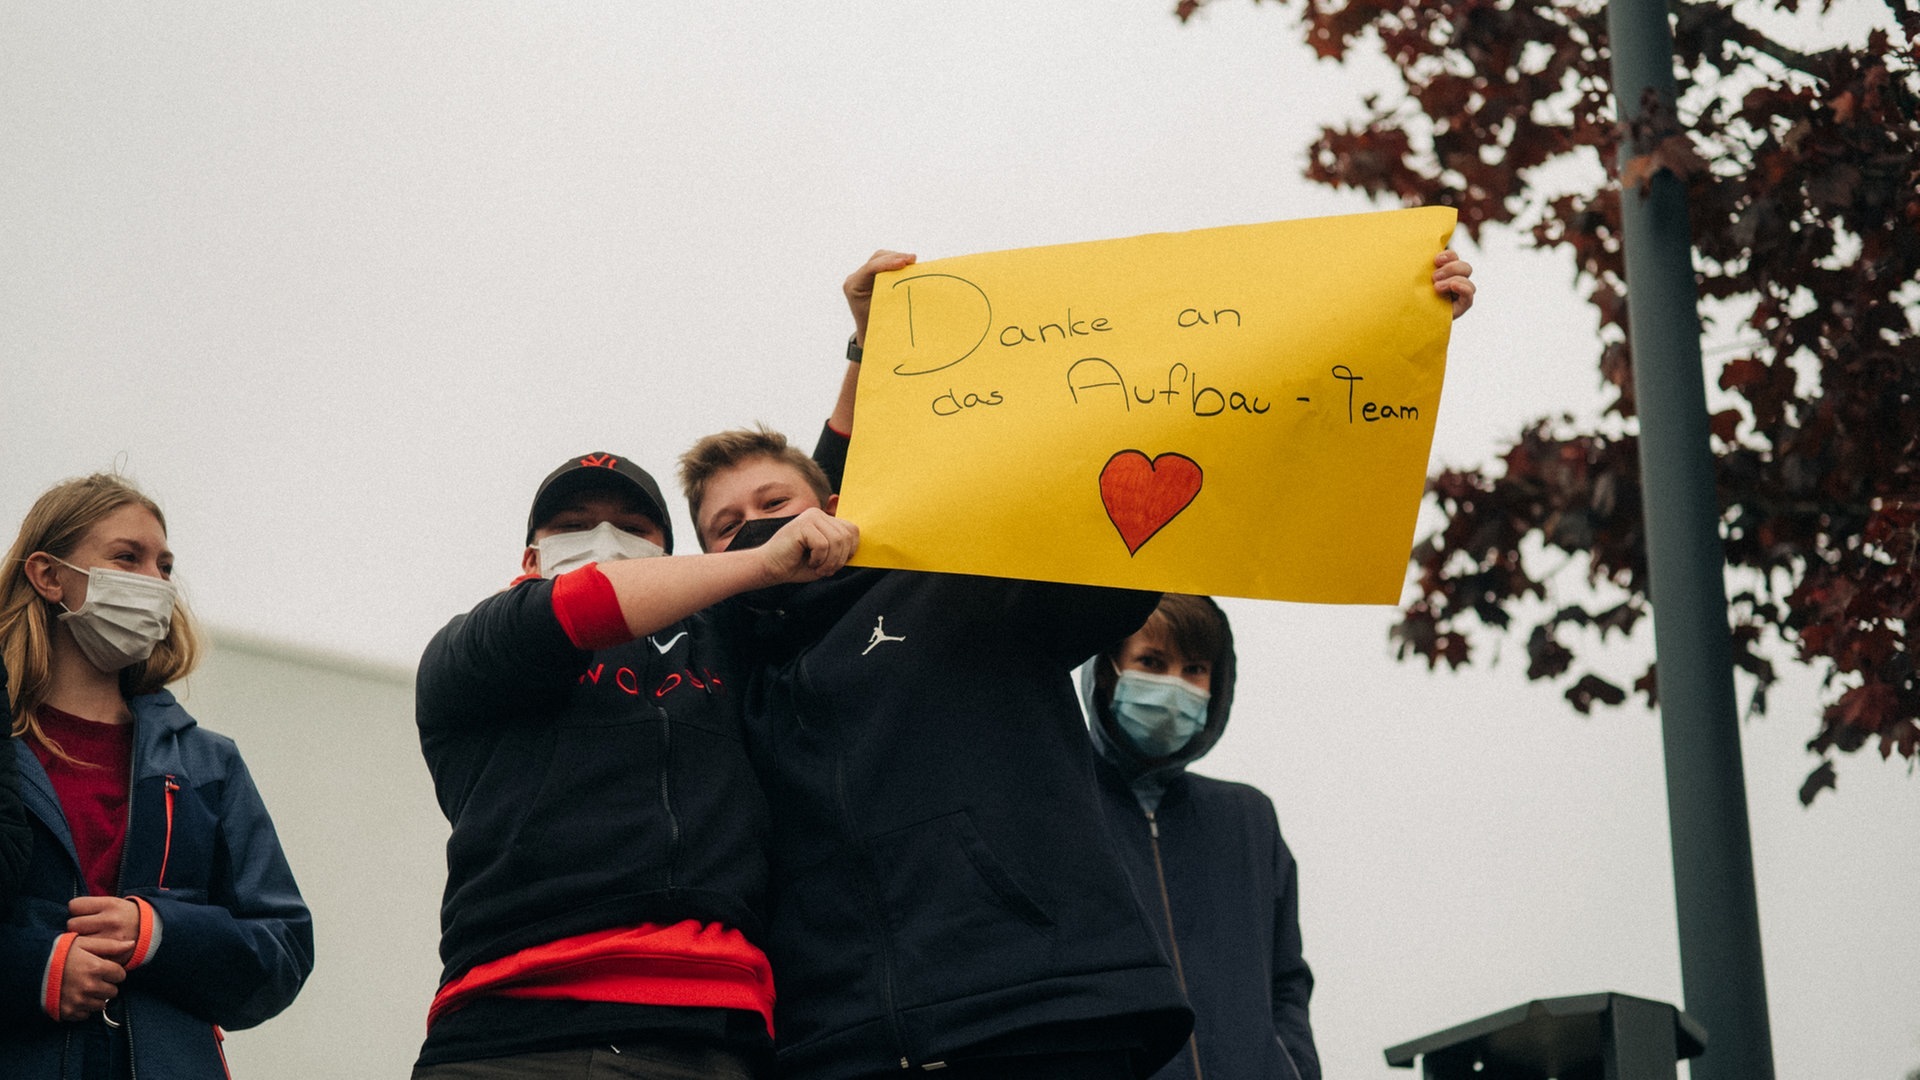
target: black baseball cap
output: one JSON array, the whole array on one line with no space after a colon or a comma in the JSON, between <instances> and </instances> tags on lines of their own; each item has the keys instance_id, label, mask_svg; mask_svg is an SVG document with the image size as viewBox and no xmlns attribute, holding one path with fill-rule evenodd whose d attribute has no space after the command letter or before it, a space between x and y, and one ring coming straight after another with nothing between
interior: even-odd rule
<instances>
[{"instance_id":1,"label":"black baseball cap","mask_svg":"<svg viewBox=\"0 0 1920 1080\"><path fill-rule=\"evenodd\" d=\"M665 551L671 553L673 548L672 525L658 484L648 472L624 458L604 452L593 452L570 459L551 472L542 482L537 492L529 515L526 542L532 544L534 532L541 522L554 514L562 500L583 489L596 486L623 487L640 501L642 509L662 528Z\"/></svg>"}]
</instances>

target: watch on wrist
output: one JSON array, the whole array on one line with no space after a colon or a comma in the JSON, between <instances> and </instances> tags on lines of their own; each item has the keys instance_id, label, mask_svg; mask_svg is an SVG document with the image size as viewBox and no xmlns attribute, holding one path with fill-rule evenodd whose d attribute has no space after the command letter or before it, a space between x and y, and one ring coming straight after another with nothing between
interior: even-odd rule
<instances>
[{"instance_id":1,"label":"watch on wrist","mask_svg":"<svg viewBox=\"0 0 1920 1080\"><path fill-rule=\"evenodd\" d=\"M858 364L862 362L863 349L857 342L857 335L850 335L847 343L846 358L851 363Z\"/></svg>"}]
</instances>

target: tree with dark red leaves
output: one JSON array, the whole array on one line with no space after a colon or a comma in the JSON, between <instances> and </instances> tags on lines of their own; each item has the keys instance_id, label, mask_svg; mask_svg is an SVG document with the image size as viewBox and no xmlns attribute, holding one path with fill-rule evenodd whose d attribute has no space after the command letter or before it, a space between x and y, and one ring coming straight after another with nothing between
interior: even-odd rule
<instances>
[{"instance_id":1,"label":"tree with dark red leaves","mask_svg":"<svg viewBox=\"0 0 1920 1080\"><path fill-rule=\"evenodd\" d=\"M1492 227L1530 236L1535 247L1567 249L1599 318L1596 362L1610 398L1595 424L1553 417L1531 423L1494 465L1441 471L1428 491L1446 521L1412 551L1417 592L1392 631L1402 657L1463 666L1481 638L1529 621L1527 677L1567 682L1566 698L1580 711L1626 702L1629 692L1588 668L1573 649L1635 632L1649 607L1619 207L1662 169L1687 185L1699 291L1707 314L1732 339L1711 349L1728 406L1711 417L1736 662L1752 679L1751 711L1764 712L1779 642L1824 673L1828 701L1808 749L1820 759L1799 792L1804 803L1834 784L1833 755L1876 743L1881 756L1920 760L1920 248L1920 0L1886 0L1884 26L1845 46L1803 52L1761 32L1739 12L1800 10L1800 0L1764 0L1749 7L1687 2L1673 4L1680 114L1636 140L1655 149L1615 169L1621 136L1612 101L1604 3L1515 0L1302 0L1304 37L1320 57L1340 61L1357 49L1379 49L1396 64L1403 86L1390 100L1368 99L1364 119L1322 132L1310 150L1309 179L1412 205L1454 205L1470 237ZM1582 603L1552 603L1546 583L1559 572L1585 573ZM1652 667L1631 686L1653 706L1658 692ZM1174 11L1184 21L1208 0L1183 0Z\"/></svg>"}]
</instances>

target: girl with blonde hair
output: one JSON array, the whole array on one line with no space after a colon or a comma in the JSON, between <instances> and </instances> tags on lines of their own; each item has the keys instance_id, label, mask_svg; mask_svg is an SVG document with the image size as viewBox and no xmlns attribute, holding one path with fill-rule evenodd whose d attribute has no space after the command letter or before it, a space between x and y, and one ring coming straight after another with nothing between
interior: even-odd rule
<instances>
[{"instance_id":1,"label":"girl with blonde hair","mask_svg":"<svg viewBox=\"0 0 1920 1080\"><path fill-rule=\"evenodd\" d=\"M232 741L199 727L165 687L190 673L199 657L196 635L174 585L164 517L155 503L117 476L98 474L57 484L34 503L0 571L0 657L10 675L12 754L33 839L19 896L0 910L0 1076L23 1078L225 1077L220 1029L257 1025L290 1004L313 966L311 922L258 792Z\"/></svg>"}]
</instances>

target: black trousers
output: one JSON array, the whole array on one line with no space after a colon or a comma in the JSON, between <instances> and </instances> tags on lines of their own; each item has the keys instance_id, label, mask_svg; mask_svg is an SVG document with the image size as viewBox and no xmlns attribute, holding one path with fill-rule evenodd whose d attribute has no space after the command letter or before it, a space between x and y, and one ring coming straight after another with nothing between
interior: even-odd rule
<instances>
[{"instance_id":1,"label":"black trousers","mask_svg":"<svg viewBox=\"0 0 1920 1080\"><path fill-rule=\"evenodd\" d=\"M943 1068L925 1071L902 1072L901 1077L914 1077L918 1080L1134 1080L1130 1057L1126 1051L1116 1050L984 1058L954 1062Z\"/></svg>"},{"instance_id":2,"label":"black trousers","mask_svg":"<svg viewBox=\"0 0 1920 1080\"><path fill-rule=\"evenodd\" d=\"M755 1072L746 1056L708 1045L679 1042L644 1042L517 1055L415 1067L411 1080L754 1080Z\"/></svg>"}]
</instances>

